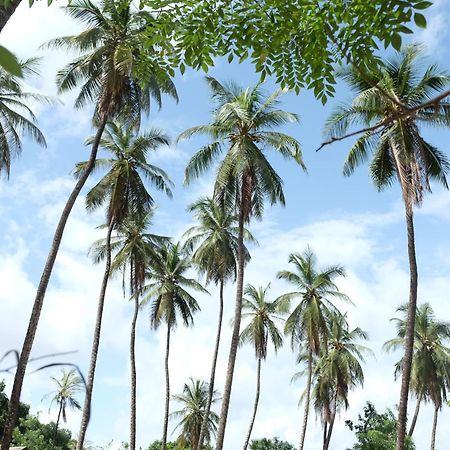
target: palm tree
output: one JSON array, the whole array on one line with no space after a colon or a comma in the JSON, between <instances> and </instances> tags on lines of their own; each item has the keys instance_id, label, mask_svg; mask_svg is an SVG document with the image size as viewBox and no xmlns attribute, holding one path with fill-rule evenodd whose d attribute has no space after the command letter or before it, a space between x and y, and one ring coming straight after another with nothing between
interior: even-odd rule
<instances>
[{"instance_id":1,"label":"palm tree","mask_svg":"<svg viewBox=\"0 0 450 450\"><path fill-rule=\"evenodd\" d=\"M83 32L76 36L69 36L53 40L49 45L74 50L81 55L57 74L58 91L63 92L82 86L74 106L80 108L91 102L95 103L94 122L98 130L93 140L88 164L76 183L67 201L57 225L50 250L39 283L15 376L0 450L9 450L13 429L16 423L23 380L36 333L47 287L49 282L68 218L75 202L94 166L100 141L107 121L125 115L138 126L140 122L141 112L149 112L151 96L161 105L161 93L167 93L176 98L176 90L169 77L153 63L144 64L150 61L153 49L142 45L143 27L146 22L146 12L133 10L130 0L103 0L97 5L88 0L74 0L65 7L65 11L76 20L88 26ZM136 70L136 64L140 67L152 67L152 71L144 70Z\"/></svg>"},{"instance_id":2,"label":"palm tree","mask_svg":"<svg viewBox=\"0 0 450 450\"><path fill-rule=\"evenodd\" d=\"M446 392L450 379L450 348L443 344L450 339L450 323L437 320L431 307L427 302L417 307L415 322L413 356L412 361L410 391L417 399L417 406L408 435L412 436L417 419L421 402L431 401L434 406L434 417L432 431L431 450L434 450L438 415L439 411L442 407L443 401L447 401ZM408 305L403 305L396 310L402 313L406 317L401 319L397 318L391 319L396 323L397 331L397 337L388 341L384 345L385 351L394 350L404 346L407 329L407 320ZM396 378L404 369L404 357L397 363L395 372Z\"/></svg>"},{"instance_id":3,"label":"palm tree","mask_svg":"<svg viewBox=\"0 0 450 450\"><path fill-rule=\"evenodd\" d=\"M323 438L323 450L328 450L330 443L334 424L337 411L343 406L346 411L349 405L348 398L349 391L359 385L362 387L364 383L364 376L361 364L365 362L363 354L370 352L368 348L356 343L357 340L367 340L369 335L358 327L350 331L345 315L333 314L329 326L329 334L327 338L327 347L322 349L322 354L315 366L315 371L316 382L312 396L315 402L315 409L320 413L324 429Z\"/></svg>"},{"instance_id":4,"label":"palm tree","mask_svg":"<svg viewBox=\"0 0 450 450\"><path fill-rule=\"evenodd\" d=\"M278 315L278 304L274 301L271 302L267 300L267 293L270 287L270 284L265 287L256 288L249 284L245 288L244 293L246 296L243 300L242 310L243 308L242 319L250 319L250 321L241 333L241 343L250 343L254 348L257 361L257 372L256 393L253 413L249 428L243 448L244 450L248 447L257 411L260 394L261 370L261 362L267 358L267 346L271 341L276 353L283 343L283 337L277 326L276 321L282 319Z\"/></svg>"},{"instance_id":5,"label":"palm tree","mask_svg":"<svg viewBox=\"0 0 450 450\"><path fill-rule=\"evenodd\" d=\"M70 369L68 372L63 368L60 379L53 377L50 378L56 384L56 390L48 394L44 397L52 396L50 407L55 403L58 405L58 413L52 443L52 449L54 448L59 424L62 416L63 421L67 422L67 413L66 409L67 407L74 410L80 410L81 406L75 396L83 389L83 382L74 369Z\"/></svg>"},{"instance_id":6,"label":"palm tree","mask_svg":"<svg viewBox=\"0 0 450 450\"><path fill-rule=\"evenodd\" d=\"M290 335L292 347L299 345L305 349L307 356L307 384L305 392L305 409L299 444L299 449L303 450L310 406L311 390L313 371L313 357L320 355L322 345L326 346L329 333L329 326L327 321L333 313L338 312L331 299L349 300L345 294L341 293L335 283L335 279L346 275L343 267L337 265L318 270L316 257L312 250L308 247L303 254L294 253L289 256L289 263L294 265L295 271L284 270L277 273L277 278L286 280L298 289L282 295L276 300L280 303L280 308L285 311L289 311L291 302L298 298L298 303L288 317L285 324L285 334Z\"/></svg>"},{"instance_id":7,"label":"palm tree","mask_svg":"<svg viewBox=\"0 0 450 450\"><path fill-rule=\"evenodd\" d=\"M86 195L86 206L89 212L107 203L107 216L106 220L107 232L105 243L105 269L99 297L96 321L89 370L87 379L86 394L80 431L77 443L77 450L82 450L88 423L100 337L105 295L107 286L111 271L111 236L115 227L122 225L127 217L144 217L154 204L154 199L145 187L144 179L148 180L155 188L164 192L171 198L172 194L170 188L171 183L166 173L159 168L148 163L147 158L150 151L156 150L159 146L168 144L168 138L158 130L154 129L139 135L135 134L131 125L125 125L114 123L108 123L103 136L99 146L113 156L107 159L97 159L94 168L109 168L108 172L100 180ZM78 163L75 172L77 176L83 173L88 162ZM89 143L95 138L89 138Z\"/></svg>"},{"instance_id":8,"label":"palm tree","mask_svg":"<svg viewBox=\"0 0 450 450\"><path fill-rule=\"evenodd\" d=\"M25 103L29 100L44 102L49 100L47 97L37 94L25 92L20 82L20 79L10 74L4 69L0 67L0 173L5 172L8 179L10 175L11 163L12 159L21 153L22 149L21 135L27 135L40 145L46 147L46 142L42 133L36 125L36 118L29 106ZM36 74L36 59L31 59L20 63L24 75Z\"/></svg>"},{"instance_id":9,"label":"palm tree","mask_svg":"<svg viewBox=\"0 0 450 450\"><path fill-rule=\"evenodd\" d=\"M172 399L176 401L182 405L182 409L172 412L171 417L181 419L176 428L181 428L181 433L178 439L178 443L184 447L188 447L192 449L198 448L201 430L205 416L207 424L205 434L205 439L208 444L217 430L218 416L214 411L207 411L207 405L209 401L209 387L206 382L196 379L190 378L189 383L185 383L182 394L172 396ZM219 399L218 391L214 391L211 403L215 404Z\"/></svg>"},{"instance_id":10,"label":"palm tree","mask_svg":"<svg viewBox=\"0 0 450 450\"><path fill-rule=\"evenodd\" d=\"M177 326L178 314L185 326L193 326L193 314L200 309L196 299L189 293L187 289L204 293L208 293L196 280L188 278L184 275L192 266L192 261L180 244L173 244L169 243L160 247L158 256L153 262L147 273L149 283L144 287L145 297L142 303L148 303L151 299L151 325L156 330L160 325L165 324L167 328L166 343L165 368L166 387L165 410L161 450L166 450L169 412L170 390L169 357L171 331Z\"/></svg>"},{"instance_id":11,"label":"palm tree","mask_svg":"<svg viewBox=\"0 0 450 450\"><path fill-rule=\"evenodd\" d=\"M188 138L197 134L205 134L212 138L212 142L201 148L191 159L185 171L185 182L187 183L203 174L226 149L225 155L217 170L214 191L214 200L221 204L234 209L238 218L238 241L236 297L233 328L228 363L227 373L218 430L216 449L222 450L223 445L239 338L244 279L245 252L244 241L244 226L253 217L261 218L266 200L273 204L278 202L284 205L285 201L281 179L269 162L266 157L266 150L272 149L287 159L292 159L304 169L299 143L293 137L271 130L286 123L299 121L297 116L277 108L282 90L278 90L268 97L264 96L259 84L252 88L243 89L233 83L223 84L208 76L207 81L212 92L212 99L217 105L213 112L213 118L210 124L193 127L180 135L179 139Z\"/></svg>"},{"instance_id":12,"label":"palm tree","mask_svg":"<svg viewBox=\"0 0 450 450\"><path fill-rule=\"evenodd\" d=\"M136 446L136 394L137 382L135 348L136 325L139 311L140 298L145 281L145 271L152 259L156 257L159 246L165 242L167 238L149 233L148 229L151 225L154 209L150 209L148 213L142 216L138 215L128 216L123 221L116 229L116 234L111 240L111 250L115 255L111 265L111 275L120 271L123 275L124 288L126 275L129 274L129 291L134 304L134 311L131 325L130 340L131 391L130 436L130 449L134 450ZM95 262L100 262L106 258L106 244L104 239L94 243L92 250Z\"/></svg>"},{"instance_id":13,"label":"palm tree","mask_svg":"<svg viewBox=\"0 0 450 450\"><path fill-rule=\"evenodd\" d=\"M208 422L208 418L214 391L215 374L221 334L224 300L223 295L225 281L236 279L238 247L238 237L237 216L216 202L213 198L203 197L188 207L188 211L192 212L199 223L185 232L183 236L186 241L185 245L195 250L193 254L193 260L201 273L205 274L206 283L213 282L219 285L219 316L209 384L208 385L209 392L205 415L197 447L192 450L201 450ZM244 239L255 244L256 241L248 230L244 230ZM245 248L246 261L250 260L250 255Z\"/></svg>"},{"instance_id":14,"label":"palm tree","mask_svg":"<svg viewBox=\"0 0 450 450\"><path fill-rule=\"evenodd\" d=\"M401 187L406 219L410 276L409 305L405 342L404 365L400 393L397 440L397 450L404 450L407 415L407 407L413 350L415 313L417 301L418 274L415 247L413 209L421 205L424 193L430 190L430 180L434 180L447 188L446 174L450 167L449 162L445 155L423 138L421 134L420 124L448 127L450 123L450 103L445 101L411 115L396 118L398 106L393 100L399 101L406 107L413 107L428 99L435 93L441 92L450 81L450 77L433 65L421 71L420 50L419 46L409 46L395 58L382 63L378 71L371 76L377 87L372 87L352 69L347 69L342 72L342 76L357 94L351 104L342 106L328 119L327 128L329 135L333 137L342 136L351 125L362 122L367 127L379 126L375 129L370 129L359 138L350 150L344 165L344 175L348 176L373 153L373 157L369 167L371 177L377 189L381 190L391 185L397 179Z\"/></svg>"}]
</instances>

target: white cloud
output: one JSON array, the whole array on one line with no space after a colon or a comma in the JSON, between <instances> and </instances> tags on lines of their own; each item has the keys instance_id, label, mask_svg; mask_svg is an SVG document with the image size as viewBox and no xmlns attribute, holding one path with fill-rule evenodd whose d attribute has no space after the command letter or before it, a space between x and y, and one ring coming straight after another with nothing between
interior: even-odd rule
<instances>
[{"instance_id":1,"label":"white cloud","mask_svg":"<svg viewBox=\"0 0 450 450\"><path fill-rule=\"evenodd\" d=\"M371 339L368 344L376 352L376 359L367 358L365 389L351 394L351 409L340 417L333 440L336 449L352 445L353 434L342 425L346 418L355 418L367 399L374 401L378 408L393 407L397 401L399 387L392 380L393 364L400 355L385 355L380 352L381 344L395 332L388 321L395 313L395 307L404 301L408 283L407 270L397 256L380 252L379 232L385 227L384 221L369 220L363 215L348 220L340 219L319 220L297 228L283 229L272 215L268 228L254 227L261 243L253 252L253 259L247 270L245 282L263 286L271 280L273 297L286 290L288 286L274 279L277 271L288 266L287 257L291 251L302 251L309 243L318 256L320 264L341 263L348 268L348 277L340 283L341 289L350 295L356 307L348 307L351 322L369 331ZM86 255L87 247L103 233L95 228L102 217L85 215L80 199L69 222L47 295L34 351L36 355L52 351L79 350L69 358L86 370L88 361L102 267L93 267ZM122 296L120 280L114 280L108 289L96 388L94 394L94 413L88 439L103 442L126 440L128 435L129 371L128 348L131 307ZM25 265L37 248L29 228L11 226L9 230L10 250L1 251L0 268L2 315L0 319L0 338L5 348L18 348L23 335L34 295L35 284L26 273ZM289 383L296 370L294 356L287 346L277 357L271 354L263 368L263 389L254 434L254 438L276 435L293 443L297 442L302 412L297 403L305 382ZM143 309L140 315L137 344L138 364L138 407L139 443L143 445L160 436L163 407L163 367L165 331L151 332L148 320L148 310ZM215 336L217 292L211 287L211 296L198 296L203 311L197 315L195 329L179 327L173 335L170 365L172 392L179 392L189 376L209 378L210 360ZM255 368L254 356L250 348L242 348L238 356L226 442L228 450L240 445L247 429L253 405ZM50 235L70 185L63 179L43 183L35 194L30 194L37 180L31 173L18 180L19 190L11 197L12 205L21 204L29 194L35 205L36 216L41 218L48 228L46 234ZM229 285L226 290L225 324L217 373L217 389L223 390L230 335L228 323L233 311L234 287ZM27 376L23 400L32 401L34 409L47 410L39 401L49 388L47 372ZM442 277L423 280L420 288L429 295L439 314L447 315L443 301L450 286L448 280ZM307 439L308 449L315 450L320 440L320 424L311 418ZM427 442L429 431L425 419L417 428L417 442ZM79 414L72 414L68 425L76 434ZM16 317L13 330L9 324L10 317ZM40 416L47 420L54 416L44 413ZM449 414L443 411L442 423ZM424 411L424 419L431 411Z\"/></svg>"}]
</instances>

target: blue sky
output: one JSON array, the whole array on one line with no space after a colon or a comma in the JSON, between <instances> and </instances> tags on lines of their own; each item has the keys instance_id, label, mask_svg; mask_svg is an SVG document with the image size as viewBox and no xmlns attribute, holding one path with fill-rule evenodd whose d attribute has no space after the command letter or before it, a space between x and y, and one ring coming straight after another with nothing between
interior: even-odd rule
<instances>
[{"instance_id":1,"label":"blue sky","mask_svg":"<svg viewBox=\"0 0 450 450\"><path fill-rule=\"evenodd\" d=\"M402 204L397 186L380 194L371 185L365 166L348 179L341 175L342 162L352 141L340 142L315 153L322 140L323 122L336 104L350 98L347 88L339 84L338 95L324 107L308 92L283 96L283 108L300 114L301 124L284 128L301 142L309 174L302 173L297 166L275 157L271 160L285 181L286 208L268 206L263 221L252 223L251 228L261 244L253 250L245 281L259 286L272 282L273 297L289 289L284 283L275 280L276 271L286 268L289 252L302 250L309 244L317 252L321 264L338 263L345 265L349 276L339 285L355 302L355 307L347 307L351 323L368 331L376 359L367 357L365 388L352 393L350 410L340 415L331 448L340 450L352 445L353 435L343 425L346 419L355 418L367 399L381 409L396 405L400 385L393 382L393 366L400 354L386 355L380 351L382 343L393 335L394 329L388 318L395 316L395 308L408 298L408 272ZM0 300L3 312L0 318L0 340L5 350L20 347L41 270L58 216L74 182L70 174L75 163L86 158L89 150L82 143L91 132L89 110L77 111L72 109L74 94L69 94L53 107L35 106L40 125L48 140L48 149L42 149L25 140L23 156L14 162L10 180L0 179ZM87 255L88 246L103 233L95 228L104 221L102 212L86 215L81 197L69 222L48 292L35 347L35 355L53 351L78 350L70 359L86 370L102 267L93 267ZM131 307L123 297L119 279L109 286L92 417L87 439L104 446L113 439L112 449L128 436L129 371L127 353ZM448 235L450 195L437 187L416 216L417 243L420 277L419 300L430 302L441 319L450 320L447 304L450 242ZM37 47L49 38L76 32L78 27L65 17L56 3L49 8L40 2L31 9L23 3L3 33L1 42L22 56L45 55L41 65L42 77L30 80L30 88L54 96L55 71L71 59L69 54L38 52ZM263 367L263 392L254 431L254 438L279 436L296 444L302 416L297 404L305 382L289 383L297 369L294 356L287 345L276 358L272 353ZM138 334L138 444L144 446L161 436L163 403L163 361L164 333L150 331L147 310L141 312ZM173 201L156 194L159 206L155 219L155 232L178 237L193 223L185 210L190 202L211 192L213 171L188 188L182 186L184 166L203 140L195 139L157 152L151 160L169 173L176 185ZM178 329L174 336L171 363L173 393L179 392L189 376L208 378L216 321L216 291L211 287L211 296L199 296L202 312L197 315L195 329ZM145 125L159 127L174 137L190 126L208 122L211 107L203 73L188 72L175 80L180 96L179 104L166 98L161 112L155 108ZM231 450L241 445L250 417L253 401L255 366L252 350L243 347L238 357L225 449ZM426 43L430 59L449 71L447 46L450 5L438 0L428 13L429 28L413 36ZM40 399L51 389L49 371L27 376L23 396L46 421L55 416ZM210 74L221 80L233 79L244 86L258 81L249 64L229 65L220 59ZM428 445L432 418L431 407L425 407L417 429L416 442L419 449ZM226 326L219 363L218 389L222 390L230 332ZM313 419L307 437L307 450L320 449L320 424ZM448 132L425 130L426 136L448 154ZM232 314L234 291L232 285L227 287L226 323ZM80 414L70 414L68 426L76 435ZM449 409L445 407L440 418L441 425L450 420ZM437 439L437 448L444 448L444 425ZM275 86L269 82L264 86L269 93Z\"/></svg>"}]
</instances>

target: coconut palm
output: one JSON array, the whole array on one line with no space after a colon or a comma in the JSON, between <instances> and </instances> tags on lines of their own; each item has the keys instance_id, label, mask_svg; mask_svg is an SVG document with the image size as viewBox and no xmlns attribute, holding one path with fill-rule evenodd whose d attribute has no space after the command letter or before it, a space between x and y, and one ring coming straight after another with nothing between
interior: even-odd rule
<instances>
[{"instance_id":1,"label":"coconut palm","mask_svg":"<svg viewBox=\"0 0 450 450\"><path fill-rule=\"evenodd\" d=\"M347 410L349 405L348 398L349 391L364 384L364 373L361 365L364 361L364 353L370 353L369 349L355 342L368 339L368 334L359 328L350 330L345 315L333 314L329 326L329 334L327 338L327 346L322 350L322 354L315 366L315 384L312 395L316 411L320 414L324 429L323 438L323 450L329 449L336 414L341 407Z\"/></svg>"},{"instance_id":2,"label":"coconut palm","mask_svg":"<svg viewBox=\"0 0 450 450\"><path fill-rule=\"evenodd\" d=\"M122 273L124 288L126 275L129 275L129 292L134 304L134 311L131 325L130 340L131 393L130 434L130 449L136 449L136 392L137 382L135 348L136 325L139 311L140 298L145 281L146 268L157 255L159 246L168 239L148 232L155 209L150 209L148 214L127 216L124 220L116 229L116 233L111 240L111 250L114 255L111 265L111 275L118 272ZM103 261L106 256L106 247L105 238L94 243L92 250L95 262Z\"/></svg>"},{"instance_id":3,"label":"coconut palm","mask_svg":"<svg viewBox=\"0 0 450 450\"><path fill-rule=\"evenodd\" d=\"M352 69L343 70L342 75L344 79L355 92L356 96L350 105L342 105L327 121L327 133L333 137L342 136L351 125L361 123L368 127L379 125L376 129L369 130L358 139L351 149L344 164L344 175L350 176L357 167L373 155L369 168L371 177L377 189L381 190L391 185L398 179L401 188L406 218L410 275L409 307L405 343L404 364L400 394L398 422L397 450L403 450L406 432L407 408L413 349L414 333L414 325L417 297L418 274L415 247L413 210L421 204L425 193L430 191L430 181L434 180L447 188L446 174L450 167L448 159L436 148L424 139L421 133L421 125L429 125L446 127L450 126L450 102L445 101L409 116L396 117L398 106L393 100L401 102L406 108L413 107L430 98L433 94L441 92L450 82L450 77L433 65L423 70L420 58L420 48L416 46L409 46L394 58L382 63L378 71L370 76L378 87L372 87Z\"/></svg>"},{"instance_id":4,"label":"coconut palm","mask_svg":"<svg viewBox=\"0 0 450 450\"><path fill-rule=\"evenodd\" d=\"M201 450L206 429L208 414L210 409L214 391L215 374L217 359L220 343L224 301L224 287L226 280L236 280L238 245L237 216L213 200L213 198L203 197L188 207L188 211L193 213L199 224L190 228L183 236L186 241L186 246L195 250L193 254L193 260L200 272L205 275L206 283L213 282L219 285L219 316L209 384L208 383L209 392L205 415L196 450ZM244 230L244 239L255 244L256 241L248 230ZM246 261L250 260L250 255L245 248Z\"/></svg>"},{"instance_id":5,"label":"coconut palm","mask_svg":"<svg viewBox=\"0 0 450 450\"><path fill-rule=\"evenodd\" d=\"M305 392L305 409L299 444L299 449L303 450L310 406L311 390L313 371L313 357L320 355L322 345L327 346L329 327L328 321L333 313L339 313L331 300L336 299L349 301L348 297L339 291L335 283L336 278L346 276L344 267L337 265L327 267L323 269L318 269L316 256L309 247L302 254L294 253L289 256L289 261L294 267L295 271L285 270L281 271L277 274L277 278L282 279L295 286L297 290L281 295L277 300L282 310L289 311L293 299L298 301L285 323L285 334L290 335L292 348L299 344L306 351L307 357L307 384Z\"/></svg>"},{"instance_id":6,"label":"coconut palm","mask_svg":"<svg viewBox=\"0 0 450 450\"><path fill-rule=\"evenodd\" d=\"M86 208L91 212L106 203L106 221L107 233L105 243L105 269L100 291L90 364L87 380L86 393L82 419L79 436L77 442L77 450L82 450L88 422L98 351L101 329L105 295L111 271L111 238L113 230L118 226L122 225L125 219L131 217L144 217L154 204L154 199L145 186L144 179L150 182L155 189L163 191L171 198L170 181L165 172L148 162L148 153L168 143L168 138L158 130L154 129L138 135L134 133L132 125L125 125L111 122L107 125L100 143L100 147L109 153L112 157L96 160L94 168L105 168L109 170L91 190L86 194ZM75 175L78 176L83 173L88 162L83 162L76 165ZM95 138L89 138L89 143Z\"/></svg>"},{"instance_id":7,"label":"coconut palm","mask_svg":"<svg viewBox=\"0 0 450 450\"><path fill-rule=\"evenodd\" d=\"M42 133L36 125L36 118L29 106L25 103L30 100L42 102L49 101L47 97L37 94L24 91L20 79L10 74L4 69L0 67L0 176L3 171L8 179L10 175L11 163L12 159L20 154L22 150L22 144L21 137L25 135L30 137L41 146L46 146L46 142ZM36 59L31 59L20 63L24 75L36 74Z\"/></svg>"},{"instance_id":8,"label":"coconut palm","mask_svg":"<svg viewBox=\"0 0 450 450\"><path fill-rule=\"evenodd\" d=\"M71 369L68 371L62 369L60 378L51 377L51 380L56 384L56 390L48 394L44 398L51 396L50 408L55 402L58 407L58 413L52 443L52 450L54 447L58 429L61 418L65 423L67 420L67 408L75 410L80 410L81 406L76 397L77 394L83 390L83 382L77 373L75 369Z\"/></svg>"},{"instance_id":9,"label":"coconut palm","mask_svg":"<svg viewBox=\"0 0 450 450\"><path fill-rule=\"evenodd\" d=\"M144 287L145 297L141 303L145 304L151 301L151 326L156 329L163 324L167 327L165 365L166 392L162 442L161 450L166 450L169 412L170 390L169 357L171 332L177 325L179 316L185 326L193 326L193 314L200 309L196 300L187 290L192 290L203 293L208 293L196 280L186 277L186 273L192 266L192 261L181 245L168 243L162 246L147 273L148 284Z\"/></svg>"},{"instance_id":10,"label":"coconut palm","mask_svg":"<svg viewBox=\"0 0 450 450\"><path fill-rule=\"evenodd\" d=\"M257 367L256 393L253 413L249 428L244 445L244 450L248 447L257 411L260 394L261 372L261 362L266 359L268 344L271 342L276 353L283 343L283 337L277 326L276 322L282 320L278 313L278 304L274 301L268 301L267 296L270 284L265 287L256 288L249 284L245 288L242 309L243 309L242 316L243 320L249 319L250 321L246 326L241 333L241 343L248 343L254 347Z\"/></svg>"},{"instance_id":11,"label":"coconut palm","mask_svg":"<svg viewBox=\"0 0 450 450\"><path fill-rule=\"evenodd\" d=\"M437 320L431 307L427 302L417 308L415 321L414 346L412 362L410 391L417 399L417 406L408 435L412 436L419 412L420 403L430 401L434 404L434 417L432 431L431 450L434 450L438 415L443 403L447 400L446 394L450 378L450 348L444 344L450 340L450 323ZM408 305L403 305L396 310L403 314L404 318L397 318L391 319L396 323L397 337L386 342L383 348L388 351L403 347L407 330L407 321ZM395 373L396 378L404 369L404 358L397 363Z\"/></svg>"},{"instance_id":12,"label":"coconut palm","mask_svg":"<svg viewBox=\"0 0 450 450\"><path fill-rule=\"evenodd\" d=\"M279 89L267 98L263 93L259 84L254 87L243 89L233 83L223 84L208 76L207 81L212 92L212 98L216 105L211 123L194 127L181 134L179 140L199 134L205 134L213 140L200 149L190 160L185 171L185 182L189 183L209 169L224 151L226 153L218 167L214 187L214 200L233 209L238 217L238 257L234 322L216 446L216 450L222 450L223 445L239 338L244 279L245 252L244 241L244 226L252 217L261 218L266 200L273 204L278 202L284 205L285 201L281 179L269 162L266 156L267 150L273 150L288 159L292 159L304 169L299 143L292 137L272 129L289 122L298 122L298 117L294 114L278 109L279 98L283 91Z\"/></svg>"},{"instance_id":13,"label":"coconut palm","mask_svg":"<svg viewBox=\"0 0 450 450\"><path fill-rule=\"evenodd\" d=\"M87 0L74 0L63 8L73 18L87 26L79 35L60 38L51 41L48 45L75 51L79 54L74 61L58 73L57 80L59 92L65 92L80 86L80 91L75 103L76 108L80 108L91 102L95 105L94 121L97 131L92 143L89 161L70 194L57 225L49 252L37 290L28 327L17 367L1 444L1 450L9 450L13 429L16 423L21 391L26 368L33 344L47 288L68 218L75 202L94 166L100 141L107 121L126 115L127 119L139 126L141 113L149 111L151 96L160 105L162 92L176 97L176 90L169 77L151 61L153 48L142 45L143 27L146 22L146 13L134 11L130 0L103 0L97 4ZM137 64L140 68L152 66L152 70L136 70Z\"/></svg>"},{"instance_id":14,"label":"coconut palm","mask_svg":"<svg viewBox=\"0 0 450 450\"><path fill-rule=\"evenodd\" d=\"M190 378L189 383L184 383L182 394L173 395L172 399L181 404L183 408L173 412L170 416L176 419L180 419L176 429L181 428L181 433L178 439L178 443L184 447L188 447L192 449L198 448L201 430L205 416L207 417L206 424L205 439L208 444L217 431L218 415L212 410L207 411L207 405L209 401L209 387L207 383L201 380ZM211 404L215 404L220 398L218 392L214 390Z\"/></svg>"}]
</instances>

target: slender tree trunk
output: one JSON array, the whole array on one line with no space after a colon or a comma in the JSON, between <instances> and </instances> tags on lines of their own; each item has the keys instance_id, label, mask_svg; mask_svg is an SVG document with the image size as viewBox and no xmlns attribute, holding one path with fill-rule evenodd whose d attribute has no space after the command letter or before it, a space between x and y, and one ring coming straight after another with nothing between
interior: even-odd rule
<instances>
[{"instance_id":1,"label":"slender tree trunk","mask_svg":"<svg viewBox=\"0 0 450 450\"><path fill-rule=\"evenodd\" d=\"M308 376L306 390L305 408L303 421L299 445L299 450L303 450L306 432L309 413L310 405L311 384L312 382L312 351L310 348L308 359Z\"/></svg>"},{"instance_id":2,"label":"slender tree trunk","mask_svg":"<svg viewBox=\"0 0 450 450\"><path fill-rule=\"evenodd\" d=\"M1 450L9 450L12 437L12 433L17 421L18 410L23 381L27 365L32 348L38 325L46 291L63 235L64 230L69 216L75 202L80 192L93 169L95 162L101 137L107 121L106 115L102 120L97 130L93 143L88 163L85 170L78 180L66 203L55 231L52 244L41 277L37 291L28 327L25 337L16 371L1 443Z\"/></svg>"},{"instance_id":3,"label":"slender tree trunk","mask_svg":"<svg viewBox=\"0 0 450 450\"><path fill-rule=\"evenodd\" d=\"M244 445L243 450L247 450L255 420L257 411L260 394L260 390L261 368L261 358L258 358L257 369L257 376L256 393L253 413L248 432Z\"/></svg>"},{"instance_id":4,"label":"slender tree trunk","mask_svg":"<svg viewBox=\"0 0 450 450\"><path fill-rule=\"evenodd\" d=\"M437 421L438 417L439 409L438 407L435 407L433 423L432 431L431 442L430 450L435 450L436 431L437 429Z\"/></svg>"},{"instance_id":5,"label":"slender tree trunk","mask_svg":"<svg viewBox=\"0 0 450 450\"><path fill-rule=\"evenodd\" d=\"M61 401L59 410L55 427L55 429L52 441L52 445L51 449L53 449L55 445L55 442L57 437L57 433L59 425L61 415L63 407L63 403Z\"/></svg>"},{"instance_id":6,"label":"slender tree trunk","mask_svg":"<svg viewBox=\"0 0 450 450\"><path fill-rule=\"evenodd\" d=\"M170 391L170 386L169 363L170 338L170 324L168 324L167 327L166 350L165 363L166 392L165 403L165 408L163 430L163 434L162 441L161 450L166 450L167 439L168 423L169 413Z\"/></svg>"},{"instance_id":7,"label":"slender tree trunk","mask_svg":"<svg viewBox=\"0 0 450 450\"><path fill-rule=\"evenodd\" d=\"M131 377L131 403L130 426L130 450L135 450L136 446L136 400L137 380L136 367L135 348L136 326L138 316L139 308L139 298L137 286L135 284L134 291L134 313L131 326L130 347L130 355Z\"/></svg>"},{"instance_id":8,"label":"slender tree trunk","mask_svg":"<svg viewBox=\"0 0 450 450\"><path fill-rule=\"evenodd\" d=\"M92 396L100 339L104 306L106 290L110 276L111 262L111 236L114 226L113 222L111 219L108 229L106 240L106 260L105 269L100 292L98 303L96 320L93 340L91 352L90 363L87 380L85 397L80 428L76 448L76 450L83 450L86 432L90 417Z\"/></svg>"},{"instance_id":9,"label":"slender tree trunk","mask_svg":"<svg viewBox=\"0 0 450 450\"><path fill-rule=\"evenodd\" d=\"M411 424L408 434L408 436L412 437L415 428L418 417L419 412L422 399L422 393L421 393L418 398L417 401L415 411Z\"/></svg>"},{"instance_id":10,"label":"slender tree trunk","mask_svg":"<svg viewBox=\"0 0 450 450\"><path fill-rule=\"evenodd\" d=\"M0 7L0 34L3 29L8 21L11 17L21 2L21 0L9 0L9 3L7 7L3 6Z\"/></svg>"},{"instance_id":11,"label":"slender tree trunk","mask_svg":"<svg viewBox=\"0 0 450 450\"><path fill-rule=\"evenodd\" d=\"M402 380L401 384L398 419L397 430L397 443L396 450L404 450L405 445L407 418L407 406L409 394L410 381L413 350L416 309L417 305L418 273L415 248L413 212L412 206L408 206L407 200L405 201L409 264L410 268L410 288L406 327L405 340L405 352L403 358Z\"/></svg>"},{"instance_id":12,"label":"slender tree trunk","mask_svg":"<svg viewBox=\"0 0 450 450\"><path fill-rule=\"evenodd\" d=\"M216 445L216 450L223 450L225 432L229 407L236 358L239 341L243 291L245 261L244 260L244 212L247 205L241 200L239 215L238 255L238 264L236 288L236 298L235 305L233 329L229 355L226 380L224 388L224 392L218 429Z\"/></svg>"},{"instance_id":13,"label":"slender tree trunk","mask_svg":"<svg viewBox=\"0 0 450 450\"><path fill-rule=\"evenodd\" d=\"M215 374L220 343L223 314L224 298L223 300L224 282L222 279L220 282L219 303L219 314L216 338L210 377L208 389L208 396L206 408L201 427L199 439L198 444L195 450L202 450L204 440L211 408L212 401L214 393Z\"/></svg>"},{"instance_id":14,"label":"slender tree trunk","mask_svg":"<svg viewBox=\"0 0 450 450\"><path fill-rule=\"evenodd\" d=\"M323 427L323 449L325 449L326 445L327 438L328 434L327 429L328 431L328 423L325 419Z\"/></svg>"},{"instance_id":15,"label":"slender tree trunk","mask_svg":"<svg viewBox=\"0 0 450 450\"><path fill-rule=\"evenodd\" d=\"M331 417L326 437L324 448L324 450L328 450L330 445L332 433L336 416L337 404L337 392L336 390L333 400L333 408Z\"/></svg>"}]
</instances>

